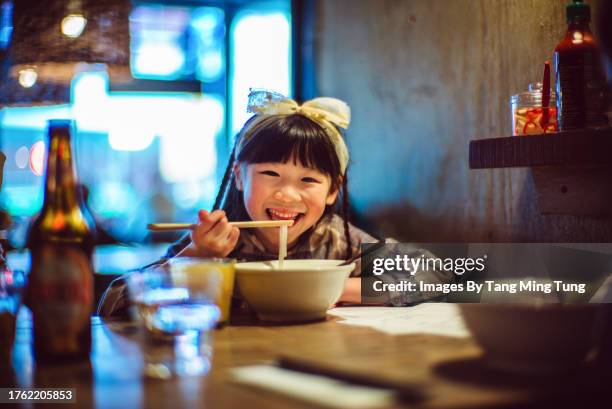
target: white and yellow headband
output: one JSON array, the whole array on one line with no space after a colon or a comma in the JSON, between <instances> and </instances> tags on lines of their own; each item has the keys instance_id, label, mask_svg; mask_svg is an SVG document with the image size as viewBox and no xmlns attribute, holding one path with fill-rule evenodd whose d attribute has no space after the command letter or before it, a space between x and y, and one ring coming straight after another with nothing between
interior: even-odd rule
<instances>
[{"instance_id":1,"label":"white and yellow headband","mask_svg":"<svg viewBox=\"0 0 612 409\"><path fill-rule=\"evenodd\" d=\"M338 99L326 97L320 97L307 101L300 105L294 100L275 92L251 89L248 98L247 112L258 114L262 119L257 119L248 127L251 129L270 116L299 114L305 116L319 124L325 129L333 144L340 163L341 174L344 174L348 165L349 157L347 146L336 126L347 129L350 122L350 108L346 103ZM236 156L240 152L246 141L243 135L236 148Z\"/></svg>"}]
</instances>

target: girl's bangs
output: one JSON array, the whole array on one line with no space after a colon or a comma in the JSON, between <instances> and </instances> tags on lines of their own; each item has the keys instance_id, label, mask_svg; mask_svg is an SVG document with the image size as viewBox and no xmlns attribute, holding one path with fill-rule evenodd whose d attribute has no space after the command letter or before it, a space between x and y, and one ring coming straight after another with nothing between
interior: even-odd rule
<instances>
[{"instance_id":1,"label":"girl's bangs","mask_svg":"<svg viewBox=\"0 0 612 409\"><path fill-rule=\"evenodd\" d=\"M238 162L253 163L259 163L274 162L287 163L291 161L296 164L319 171L327 175L332 179L332 183L336 181L340 174L340 165L334 146L325 130L313 121L299 114L279 118L268 123L257 129L248 139L237 158Z\"/></svg>"}]
</instances>

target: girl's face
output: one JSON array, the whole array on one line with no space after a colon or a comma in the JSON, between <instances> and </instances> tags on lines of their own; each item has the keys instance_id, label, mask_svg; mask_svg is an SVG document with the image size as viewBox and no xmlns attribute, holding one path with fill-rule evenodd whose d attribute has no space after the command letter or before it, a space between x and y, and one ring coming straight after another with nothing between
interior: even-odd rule
<instances>
[{"instance_id":1,"label":"girl's face","mask_svg":"<svg viewBox=\"0 0 612 409\"><path fill-rule=\"evenodd\" d=\"M333 204L337 196L337 190L331 191L331 180L328 176L316 170L301 166L290 161L286 163L236 164L234 168L237 188L242 191L246 210L252 220L294 220L293 225L288 228L288 242L289 246L293 245L302 234L311 227L322 217L326 205ZM257 229L257 234L269 252L278 252L279 242L278 228Z\"/></svg>"}]
</instances>

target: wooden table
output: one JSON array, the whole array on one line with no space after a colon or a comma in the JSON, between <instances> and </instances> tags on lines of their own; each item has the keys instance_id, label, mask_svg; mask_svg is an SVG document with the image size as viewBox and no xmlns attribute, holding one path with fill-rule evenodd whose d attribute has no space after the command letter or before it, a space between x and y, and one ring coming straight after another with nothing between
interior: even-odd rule
<instances>
[{"instance_id":1,"label":"wooden table","mask_svg":"<svg viewBox=\"0 0 612 409\"><path fill-rule=\"evenodd\" d=\"M313 408L310 404L272 393L231 383L228 368L271 361L280 355L295 356L353 371L408 384L420 383L427 398L418 405L398 401L395 407L453 408L458 407L531 407L543 407L552 404L552 395L556 398L555 408L561 403L583 407L604 398L604 381L592 381L600 375L578 376L552 382L546 379L498 374L486 368L479 359L481 352L472 339L421 335L392 336L368 328L340 324L338 319L329 317L326 321L312 324L272 326L245 320L240 324L214 331L212 372L203 377L162 380L142 379L142 354L137 339L137 328L130 322L104 322L96 317L91 321L94 341L91 363L35 370L31 357L30 320L28 314L20 314L14 351L14 373L2 376L2 386L77 387L77 405L68 404L64 407L133 408L191 408Z\"/></svg>"}]
</instances>

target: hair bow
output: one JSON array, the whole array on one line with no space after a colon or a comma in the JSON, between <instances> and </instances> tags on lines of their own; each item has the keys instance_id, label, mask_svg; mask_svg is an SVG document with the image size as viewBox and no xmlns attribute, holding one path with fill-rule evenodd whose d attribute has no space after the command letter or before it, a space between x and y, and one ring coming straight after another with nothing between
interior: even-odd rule
<instances>
[{"instance_id":1,"label":"hair bow","mask_svg":"<svg viewBox=\"0 0 612 409\"><path fill-rule=\"evenodd\" d=\"M350 122L350 108L346 103L338 99L326 97L315 98L300 105L294 100L284 96L278 93L264 90L251 90L248 99L247 112L266 115L287 115L297 113L310 117L315 120L319 119L323 119L332 123L346 130Z\"/></svg>"},{"instance_id":2,"label":"hair bow","mask_svg":"<svg viewBox=\"0 0 612 409\"><path fill-rule=\"evenodd\" d=\"M279 93L265 90L255 90L251 89L248 98L247 112L254 113L260 115L284 115L299 114L305 116L321 125L326 130L334 145L341 167L342 173L344 173L348 164L349 157L346 145L341 135L336 126L347 129L350 122L350 108L346 103L338 99L326 97L320 97L307 101L300 105L295 101Z\"/></svg>"}]
</instances>

